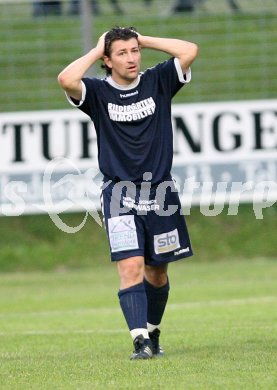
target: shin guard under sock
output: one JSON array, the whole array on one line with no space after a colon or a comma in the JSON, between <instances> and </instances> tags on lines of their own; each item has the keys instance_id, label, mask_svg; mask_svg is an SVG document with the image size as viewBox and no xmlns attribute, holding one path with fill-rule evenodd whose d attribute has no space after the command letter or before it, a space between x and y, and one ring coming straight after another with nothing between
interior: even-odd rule
<instances>
[{"instance_id":1,"label":"shin guard under sock","mask_svg":"<svg viewBox=\"0 0 277 390\"><path fill-rule=\"evenodd\" d=\"M168 299L170 286L169 285L169 280L163 287L156 287L151 284L144 278L144 285L147 298L147 305L148 309L147 316L147 323L154 325L160 325Z\"/></svg>"},{"instance_id":2,"label":"shin guard under sock","mask_svg":"<svg viewBox=\"0 0 277 390\"><path fill-rule=\"evenodd\" d=\"M130 331L134 329L141 328L147 329L147 299L145 291L144 284L140 282L140 284L135 285L125 289L120 290L118 293L121 308L125 318Z\"/></svg>"}]
</instances>

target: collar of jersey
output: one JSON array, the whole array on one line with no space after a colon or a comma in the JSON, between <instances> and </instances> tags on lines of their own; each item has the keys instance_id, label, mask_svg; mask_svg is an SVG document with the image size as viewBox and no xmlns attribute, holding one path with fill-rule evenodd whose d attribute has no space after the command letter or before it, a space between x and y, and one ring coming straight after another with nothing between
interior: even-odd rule
<instances>
[{"instance_id":1,"label":"collar of jersey","mask_svg":"<svg viewBox=\"0 0 277 390\"><path fill-rule=\"evenodd\" d=\"M140 74L139 74L136 80L135 80L131 83L127 85L121 85L117 83L113 80L111 76L107 77L106 80L110 85L117 89L122 90L130 90L137 87L140 81Z\"/></svg>"}]
</instances>

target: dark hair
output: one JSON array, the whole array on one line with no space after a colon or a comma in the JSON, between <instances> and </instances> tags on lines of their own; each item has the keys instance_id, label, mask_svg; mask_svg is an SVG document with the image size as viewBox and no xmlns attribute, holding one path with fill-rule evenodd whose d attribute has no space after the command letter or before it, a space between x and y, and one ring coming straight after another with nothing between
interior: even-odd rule
<instances>
[{"instance_id":1,"label":"dark hair","mask_svg":"<svg viewBox=\"0 0 277 390\"><path fill-rule=\"evenodd\" d=\"M104 55L108 57L110 57L111 51L111 46L114 41L119 40L124 40L126 41L132 38L138 38L138 34L136 33L136 29L133 27L114 27L110 31L109 30L105 36L105 40ZM111 75L112 71L111 70L107 65L103 63L101 67L106 70L106 75Z\"/></svg>"}]
</instances>

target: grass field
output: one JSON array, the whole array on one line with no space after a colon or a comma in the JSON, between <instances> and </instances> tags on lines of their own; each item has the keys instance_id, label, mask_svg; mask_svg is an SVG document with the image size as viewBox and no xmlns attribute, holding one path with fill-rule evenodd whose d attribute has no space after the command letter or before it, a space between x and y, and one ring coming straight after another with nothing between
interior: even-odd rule
<instances>
[{"instance_id":1,"label":"grass field","mask_svg":"<svg viewBox=\"0 0 277 390\"><path fill-rule=\"evenodd\" d=\"M6 390L45 389L58 390L83 389L190 389L194 390L225 389L255 389L274 390L277 385L277 259L261 259L199 263L192 260L178 262L170 266L171 284L171 295L164 319L162 341L166 354L164 358L147 361L131 362L128 357L132 351L131 340L117 301L117 276L113 266L109 265L89 270L70 272L0 274L0 355L1 359L0 388Z\"/></svg>"},{"instance_id":2,"label":"grass field","mask_svg":"<svg viewBox=\"0 0 277 390\"><path fill-rule=\"evenodd\" d=\"M129 356L133 349L130 337L117 300L118 280L115 268L109 261L109 254L105 231L90 218L81 231L71 236L60 231L47 216L0 217L0 390L56 390L141 389L145 388L171 390L275 390L277 386L277 263L276 228L277 204L265 210L263 220L256 220L252 205L240 205L238 216L226 216L226 210L216 217L205 217L196 206L187 219L195 255L191 260L178 262L170 266L171 293L163 324L162 341L166 354L164 358L130 363ZM243 13L233 14L216 0L209 0L207 9L202 8L194 14L166 15L169 3L155 0L146 15L143 3L124 0L124 25L134 25L144 34L183 38L197 42L200 48L200 54L193 68L193 83L177 95L175 102L189 102L276 98L277 82L276 74L277 58L275 47L277 34L275 0L264 1L248 0L241 1ZM3 91L0 100L1 111L14 111L69 108L56 81L57 74L66 64L82 54L82 30L79 17L66 15L62 17L32 18L30 2L0 2L0 79ZM108 0L102 0L103 14L92 20L94 38L113 25L122 24L122 15L113 15ZM144 55L144 68L164 58L164 54L145 50ZM77 213L61 216L68 225L76 227L82 220L84 215ZM272 11L264 11L270 2Z\"/></svg>"}]
</instances>

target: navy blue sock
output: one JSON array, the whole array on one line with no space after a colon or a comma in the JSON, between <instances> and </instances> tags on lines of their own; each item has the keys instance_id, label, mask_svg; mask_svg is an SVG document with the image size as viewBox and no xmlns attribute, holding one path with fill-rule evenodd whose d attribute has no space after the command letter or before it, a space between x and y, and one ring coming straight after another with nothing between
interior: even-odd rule
<instances>
[{"instance_id":1,"label":"navy blue sock","mask_svg":"<svg viewBox=\"0 0 277 390\"><path fill-rule=\"evenodd\" d=\"M147 299L145 291L144 284L140 282L140 284L135 285L125 289L120 290L118 293L121 308L125 317L128 326L130 331L133 329L142 328L147 329Z\"/></svg>"},{"instance_id":2,"label":"navy blue sock","mask_svg":"<svg viewBox=\"0 0 277 390\"><path fill-rule=\"evenodd\" d=\"M147 300L148 311L147 318L148 323L155 325L160 325L168 299L170 286L169 285L169 280L163 287L156 287L151 284L144 278L144 283Z\"/></svg>"}]
</instances>

